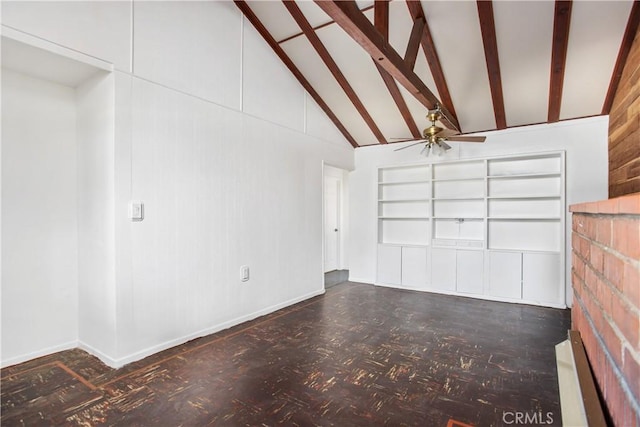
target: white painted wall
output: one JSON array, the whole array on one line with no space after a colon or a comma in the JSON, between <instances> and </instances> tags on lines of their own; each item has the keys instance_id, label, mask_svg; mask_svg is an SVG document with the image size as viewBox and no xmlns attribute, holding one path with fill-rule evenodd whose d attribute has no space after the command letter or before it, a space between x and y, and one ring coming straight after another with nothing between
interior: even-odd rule
<instances>
[{"instance_id":1,"label":"white painted wall","mask_svg":"<svg viewBox=\"0 0 640 427\"><path fill-rule=\"evenodd\" d=\"M78 324L78 253L77 244L76 161L77 149L75 133L76 125L75 92L71 88L18 74L3 68L2 73L2 309L1 317L3 366L76 345Z\"/></svg>"},{"instance_id":2,"label":"white painted wall","mask_svg":"<svg viewBox=\"0 0 640 427\"><path fill-rule=\"evenodd\" d=\"M133 73L150 81L158 83L234 109L240 109L240 101L242 78L241 68L242 42L242 14L233 2L189 1L134 1Z\"/></svg>"},{"instance_id":3,"label":"white painted wall","mask_svg":"<svg viewBox=\"0 0 640 427\"><path fill-rule=\"evenodd\" d=\"M453 148L441 160L452 160L545 151L566 150L566 196L567 206L576 203L608 198L608 154L607 149L608 117L597 117L545 125L531 126L487 133L487 141L483 144L451 143ZM377 229L377 167L382 166L430 161L419 155L421 145L399 151L393 151L403 145L391 144L357 149L355 157L355 169L350 175L350 219L351 223L349 248L350 258L350 280L374 284L376 273ZM566 238L567 254L567 304L571 305L570 278L571 263L570 248L571 216L567 211Z\"/></svg>"},{"instance_id":4,"label":"white painted wall","mask_svg":"<svg viewBox=\"0 0 640 427\"><path fill-rule=\"evenodd\" d=\"M242 69L243 81L243 90L242 109L246 113L289 128L304 132L305 120L305 91L282 62L273 52L261 36L250 23L245 22L243 29L243 41L244 45ZM340 135L336 140L341 142L344 138ZM290 96L282 96L283 92ZM326 117L323 111L322 116Z\"/></svg>"},{"instance_id":5,"label":"white painted wall","mask_svg":"<svg viewBox=\"0 0 640 427\"><path fill-rule=\"evenodd\" d=\"M322 255L322 161L349 167L352 149L346 144L340 149L292 130L132 77L117 73L117 93L130 102L131 122L117 124L117 164L131 166L131 187L120 187L116 215L123 219L128 199L139 199L145 203L145 220L138 223L118 219L118 265L130 265L129 275L118 278L118 357L113 364L121 364L194 337L209 333L323 292ZM250 265L250 282L240 283L240 265ZM132 142L126 147L128 133Z\"/></svg>"},{"instance_id":6,"label":"white painted wall","mask_svg":"<svg viewBox=\"0 0 640 427\"><path fill-rule=\"evenodd\" d=\"M78 339L82 347L95 354L113 354L116 350L116 327L115 248L114 201L114 120L114 76L110 73L100 72L80 85L76 91L78 155L78 178L77 189L78 211L78 326Z\"/></svg>"},{"instance_id":7,"label":"white painted wall","mask_svg":"<svg viewBox=\"0 0 640 427\"><path fill-rule=\"evenodd\" d=\"M91 2L77 4L2 2L2 23L52 42L114 63L117 71L84 83L78 89L78 136L84 144L79 149L78 173L83 182L72 190L80 205L77 243L84 253L77 255L80 306L71 338L112 366L121 365L198 336L208 334L323 292L322 255L322 180L324 163L353 170L354 151L230 2ZM145 202L145 221L132 223L127 217L127 205L133 198ZM251 267L251 280L245 284L239 281L239 267L245 264ZM104 16L113 25L87 25L91 18ZM51 319L35 312L31 322L46 323ZM5 325L10 331L18 326L10 322Z\"/></svg>"},{"instance_id":8,"label":"white painted wall","mask_svg":"<svg viewBox=\"0 0 640 427\"><path fill-rule=\"evenodd\" d=\"M131 71L131 57L132 47L131 40L132 0L125 1L2 1L0 5L2 24L51 42L105 61L114 64L115 68L124 71Z\"/></svg>"}]
</instances>

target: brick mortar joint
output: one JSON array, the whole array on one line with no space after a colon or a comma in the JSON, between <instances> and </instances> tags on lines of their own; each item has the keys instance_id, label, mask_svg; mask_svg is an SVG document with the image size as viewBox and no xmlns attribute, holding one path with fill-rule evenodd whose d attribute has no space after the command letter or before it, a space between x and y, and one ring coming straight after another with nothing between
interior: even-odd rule
<instances>
[{"instance_id":1,"label":"brick mortar joint","mask_svg":"<svg viewBox=\"0 0 640 427\"><path fill-rule=\"evenodd\" d=\"M610 326L622 345L621 352L624 361L624 348L629 349L629 352L640 357L635 348L628 340L615 321L606 310L604 310L598 298L586 284L586 282L578 277L575 277L584 285L583 287L584 291L588 293L590 297L601 313L603 318ZM589 313L588 309L583 304L582 307L584 312ZM573 294L576 295L575 288Z\"/></svg>"},{"instance_id":2,"label":"brick mortar joint","mask_svg":"<svg viewBox=\"0 0 640 427\"><path fill-rule=\"evenodd\" d=\"M640 220L640 214L620 213L606 213L598 212L600 213L584 212L570 212L575 216L585 216L599 218L604 218L612 220L619 219L631 219Z\"/></svg>"},{"instance_id":3,"label":"brick mortar joint","mask_svg":"<svg viewBox=\"0 0 640 427\"><path fill-rule=\"evenodd\" d=\"M626 361L624 356L628 353L635 362L639 365L640 365L640 352L639 352L632 348L630 350L629 348L625 346L625 348L629 349L629 350L626 354L623 350L622 359L623 357L623 365Z\"/></svg>"},{"instance_id":4,"label":"brick mortar joint","mask_svg":"<svg viewBox=\"0 0 640 427\"><path fill-rule=\"evenodd\" d=\"M624 262L633 266L638 269L640 269L640 259L635 259L625 255L621 253L609 246L605 245L597 240L592 239L579 231L574 229L571 230L576 233L575 234L594 244L605 252L609 253L613 255L617 258ZM575 254L575 249L572 245L572 249Z\"/></svg>"},{"instance_id":5,"label":"brick mortar joint","mask_svg":"<svg viewBox=\"0 0 640 427\"><path fill-rule=\"evenodd\" d=\"M618 297L631 311L635 315L640 318L640 307L636 307L633 302L630 301L626 294L620 291L617 286L604 276L603 272L600 271L593 266L590 261L582 257L578 251L572 250L572 253L576 255L580 260L584 262L585 268L589 268L593 272L595 273L596 277L604 283L608 285L614 295ZM572 272L577 272L574 266L572 266ZM584 285L589 289L586 285L586 281L581 280ZM597 302L599 300L596 298Z\"/></svg>"},{"instance_id":6,"label":"brick mortar joint","mask_svg":"<svg viewBox=\"0 0 640 427\"><path fill-rule=\"evenodd\" d=\"M624 374L620 371L620 367L616 364L614 359L606 345L603 338L597 330L593 320L584 303L578 294L574 292L575 301L579 307L588 324L588 326L596 339L604 354L606 361L614 372L615 376L620 383L623 392L628 401L631 403L632 408L636 414L640 414L640 403L633 394L629 385L626 380ZM589 358L589 362L593 370L594 363L592 363L593 358Z\"/></svg>"}]
</instances>

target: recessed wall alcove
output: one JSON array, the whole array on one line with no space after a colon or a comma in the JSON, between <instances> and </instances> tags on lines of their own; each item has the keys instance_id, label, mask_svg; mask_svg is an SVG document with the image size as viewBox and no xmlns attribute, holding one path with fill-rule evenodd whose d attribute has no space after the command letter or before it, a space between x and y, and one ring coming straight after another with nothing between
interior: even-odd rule
<instances>
[{"instance_id":1,"label":"recessed wall alcove","mask_svg":"<svg viewBox=\"0 0 640 427\"><path fill-rule=\"evenodd\" d=\"M85 326L106 321L112 304L105 292L113 275L109 273L113 250L112 231L108 226L113 207L110 174L113 175L113 134L114 88L111 64L3 26L2 32L2 361L5 366L63 349L77 347L82 340Z\"/></svg>"}]
</instances>

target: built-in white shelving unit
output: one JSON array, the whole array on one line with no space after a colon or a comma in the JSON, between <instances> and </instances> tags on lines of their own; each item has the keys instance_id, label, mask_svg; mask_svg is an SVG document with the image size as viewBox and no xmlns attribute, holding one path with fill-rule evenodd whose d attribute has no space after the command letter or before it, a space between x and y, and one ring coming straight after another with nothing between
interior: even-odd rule
<instances>
[{"instance_id":1,"label":"built-in white shelving unit","mask_svg":"<svg viewBox=\"0 0 640 427\"><path fill-rule=\"evenodd\" d=\"M386 244L423 245L427 245L429 238L428 230L431 206L430 191L430 165L417 165L411 166L381 168L378 172L378 229L379 243Z\"/></svg>"},{"instance_id":2,"label":"built-in white shelving unit","mask_svg":"<svg viewBox=\"0 0 640 427\"><path fill-rule=\"evenodd\" d=\"M515 156L384 167L378 168L378 284L405 287L515 302L522 302L559 307L564 306L564 225L565 211L564 186L564 152L551 152Z\"/></svg>"}]
</instances>

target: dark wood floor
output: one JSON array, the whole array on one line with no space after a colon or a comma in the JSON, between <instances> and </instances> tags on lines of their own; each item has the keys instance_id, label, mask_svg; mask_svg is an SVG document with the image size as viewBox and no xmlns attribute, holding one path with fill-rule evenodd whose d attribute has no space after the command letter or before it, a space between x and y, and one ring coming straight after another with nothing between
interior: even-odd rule
<instances>
[{"instance_id":1,"label":"dark wood floor","mask_svg":"<svg viewBox=\"0 0 640 427\"><path fill-rule=\"evenodd\" d=\"M38 425L198 426L213 425L246 426L276 425L323 426L482 426L503 425L503 413L512 422L511 412L551 413L555 425L561 425L554 345L565 339L570 320L569 311L499 303L347 283L330 288L326 294L231 329L175 347L115 371L80 350L66 351L1 370L1 426Z\"/></svg>"}]
</instances>

